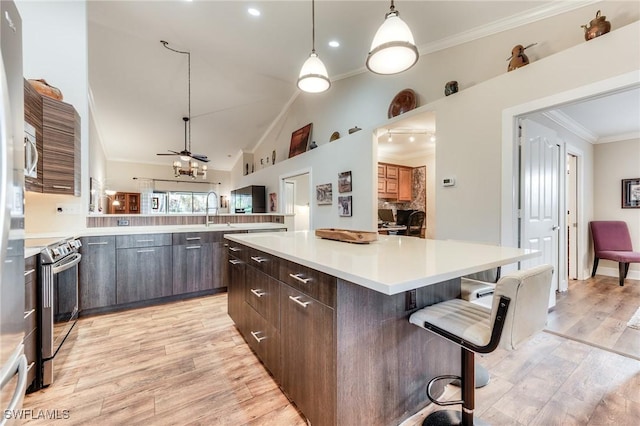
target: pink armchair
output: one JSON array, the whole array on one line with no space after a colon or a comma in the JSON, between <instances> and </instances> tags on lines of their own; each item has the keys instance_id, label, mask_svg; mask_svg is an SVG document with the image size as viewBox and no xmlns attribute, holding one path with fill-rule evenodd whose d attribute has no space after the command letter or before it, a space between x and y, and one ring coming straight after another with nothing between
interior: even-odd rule
<instances>
[{"instance_id":1,"label":"pink armchair","mask_svg":"<svg viewBox=\"0 0 640 426\"><path fill-rule=\"evenodd\" d=\"M605 259L615 261L619 263L619 285L622 286L627 275L630 263L640 263L640 252L634 252L628 228L626 222L620 221L592 221L590 224L591 232L594 245L594 263L591 277L595 276L598 265L599 259Z\"/></svg>"}]
</instances>

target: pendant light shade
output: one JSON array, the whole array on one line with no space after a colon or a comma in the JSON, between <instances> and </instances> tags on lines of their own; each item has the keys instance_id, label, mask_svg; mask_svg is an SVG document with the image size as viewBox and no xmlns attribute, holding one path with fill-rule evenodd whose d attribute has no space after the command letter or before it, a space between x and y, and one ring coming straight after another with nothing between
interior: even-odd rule
<instances>
[{"instance_id":1,"label":"pendant light shade","mask_svg":"<svg viewBox=\"0 0 640 426\"><path fill-rule=\"evenodd\" d=\"M312 0L312 51L308 58L304 63L301 69L297 83L298 88L304 92L315 93L319 93L328 90L331 84L326 68L322 61L319 58L315 50L315 9L314 0Z\"/></svg>"},{"instance_id":2,"label":"pendant light shade","mask_svg":"<svg viewBox=\"0 0 640 426\"><path fill-rule=\"evenodd\" d=\"M412 67L417 62L419 55L412 33L408 26L399 16L399 12L395 10L394 4L393 0L391 2L390 12L386 14L385 20L378 30L374 37L366 62L366 67L371 71L375 73L388 75L402 72Z\"/></svg>"},{"instance_id":3,"label":"pendant light shade","mask_svg":"<svg viewBox=\"0 0 640 426\"><path fill-rule=\"evenodd\" d=\"M303 64L298 80L297 85L300 90L311 93L318 93L326 91L331 85L326 68L315 52L313 50L308 59Z\"/></svg>"}]
</instances>

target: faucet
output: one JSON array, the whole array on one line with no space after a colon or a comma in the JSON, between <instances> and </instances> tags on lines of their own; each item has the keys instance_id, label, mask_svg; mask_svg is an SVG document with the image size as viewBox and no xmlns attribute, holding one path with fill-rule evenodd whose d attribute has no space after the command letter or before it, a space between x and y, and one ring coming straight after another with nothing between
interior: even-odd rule
<instances>
[{"instance_id":1,"label":"faucet","mask_svg":"<svg viewBox=\"0 0 640 426\"><path fill-rule=\"evenodd\" d=\"M215 198L215 207L212 207L212 209L215 209L215 215L219 214L218 213L218 198L217 194L213 191L209 191L206 196L206 206L205 211L206 209L205 220L205 226L208 227L210 223L209 218L210 209L209 204L210 195L214 194Z\"/></svg>"}]
</instances>

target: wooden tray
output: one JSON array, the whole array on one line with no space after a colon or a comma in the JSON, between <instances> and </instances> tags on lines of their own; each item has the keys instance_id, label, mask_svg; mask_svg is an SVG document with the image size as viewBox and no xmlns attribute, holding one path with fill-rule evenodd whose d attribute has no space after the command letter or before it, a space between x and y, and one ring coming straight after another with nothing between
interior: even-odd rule
<instances>
[{"instance_id":1,"label":"wooden tray","mask_svg":"<svg viewBox=\"0 0 640 426\"><path fill-rule=\"evenodd\" d=\"M360 244L367 244L373 241L377 241L378 232L360 231L330 228L322 228L315 231L315 235L322 238L339 241Z\"/></svg>"}]
</instances>

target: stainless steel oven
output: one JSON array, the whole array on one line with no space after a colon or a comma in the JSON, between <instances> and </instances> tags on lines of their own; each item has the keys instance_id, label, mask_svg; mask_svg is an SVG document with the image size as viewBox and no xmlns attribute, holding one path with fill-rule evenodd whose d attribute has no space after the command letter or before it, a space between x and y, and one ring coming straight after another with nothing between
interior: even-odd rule
<instances>
[{"instance_id":1,"label":"stainless steel oven","mask_svg":"<svg viewBox=\"0 0 640 426\"><path fill-rule=\"evenodd\" d=\"M79 309L79 301L78 270L82 255L78 252L81 245L80 241L76 239L69 239L44 248L41 252L41 288L40 307L41 329L41 358L42 362L41 373L41 386L49 386L54 381L54 365L56 356L77 322Z\"/></svg>"}]
</instances>

